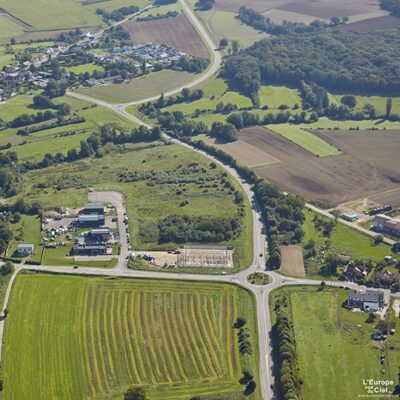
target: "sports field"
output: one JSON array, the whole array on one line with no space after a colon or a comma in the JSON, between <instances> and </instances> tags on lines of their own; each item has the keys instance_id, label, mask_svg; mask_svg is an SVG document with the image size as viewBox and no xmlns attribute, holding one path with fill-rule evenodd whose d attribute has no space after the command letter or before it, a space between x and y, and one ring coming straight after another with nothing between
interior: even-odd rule
<instances>
[{"instance_id":1,"label":"sports field","mask_svg":"<svg viewBox=\"0 0 400 400\"><path fill-rule=\"evenodd\" d=\"M3 399L45 400L121 399L123 391L131 385L143 385L151 399L181 400L196 396L217 395L242 392L245 388L238 383L243 369L250 369L256 378L258 374L257 350L252 355L240 356L237 337L233 324L238 316L246 317L253 349L258 349L253 298L247 291L231 285L195 282L157 281L38 275L22 275L17 278L12 294L6 328L3 374L4 384ZM258 399L256 393L246 399Z\"/></svg>"},{"instance_id":2,"label":"sports field","mask_svg":"<svg viewBox=\"0 0 400 400\"><path fill-rule=\"evenodd\" d=\"M116 103L126 102L126 103L136 101L153 96L162 95L160 94L190 82L193 78L193 74L186 72L181 72L169 70L163 70L163 71L152 73L141 77L135 78L128 82L119 84L110 84L92 87L93 88L81 88L77 92L109 102Z\"/></svg>"},{"instance_id":3,"label":"sports field","mask_svg":"<svg viewBox=\"0 0 400 400\"><path fill-rule=\"evenodd\" d=\"M327 288L320 292L317 288L294 287L273 292L270 305L272 311L277 297L285 293L288 299L288 311L293 321L295 338L302 383L303 399L357 399L361 395L368 395L363 385L363 379L385 380L390 379L396 381L400 351L397 342L394 347L386 347L387 355L386 359L381 366L379 344L373 342L370 338L374 325L366 323L367 314L344 309L342 305L347 297L347 291ZM394 389L392 385L390 394Z\"/></svg>"}]
</instances>

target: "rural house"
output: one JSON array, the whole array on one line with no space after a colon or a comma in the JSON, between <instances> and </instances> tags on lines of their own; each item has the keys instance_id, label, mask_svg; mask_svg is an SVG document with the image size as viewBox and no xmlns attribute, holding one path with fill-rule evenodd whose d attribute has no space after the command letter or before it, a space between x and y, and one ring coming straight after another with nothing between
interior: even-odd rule
<instances>
[{"instance_id":1,"label":"rural house","mask_svg":"<svg viewBox=\"0 0 400 400\"><path fill-rule=\"evenodd\" d=\"M19 244L16 251L18 255L18 256L25 257L32 255L34 251L34 245L32 244Z\"/></svg>"},{"instance_id":2,"label":"rural house","mask_svg":"<svg viewBox=\"0 0 400 400\"><path fill-rule=\"evenodd\" d=\"M382 214L378 214L374 219L372 229L378 232L387 233L397 236L400 236L400 219L396 218L393 218Z\"/></svg>"},{"instance_id":3,"label":"rural house","mask_svg":"<svg viewBox=\"0 0 400 400\"><path fill-rule=\"evenodd\" d=\"M353 264L348 265L347 269L344 271L343 275L348 279L351 281L361 279L366 277L368 273L367 268L362 264L357 264L351 263Z\"/></svg>"},{"instance_id":4,"label":"rural house","mask_svg":"<svg viewBox=\"0 0 400 400\"><path fill-rule=\"evenodd\" d=\"M348 308L358 308L365 311L370 311L375 312L379 310L384 304L384 296L383 292L368 290L364 293L356 292L348 294L347 305Z\"/></svg>"}]
</instances>

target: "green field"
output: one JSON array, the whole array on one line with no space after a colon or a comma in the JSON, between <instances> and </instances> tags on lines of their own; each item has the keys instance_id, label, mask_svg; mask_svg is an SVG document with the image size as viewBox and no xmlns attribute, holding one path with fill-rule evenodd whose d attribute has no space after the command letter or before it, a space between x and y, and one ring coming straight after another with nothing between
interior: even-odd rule
<instances>
[{"instance_id":1,"label":"green field","mask_svg":"<svg viewBox=\"0 0 400 400\"><path fill-rule=\"evenodd\" d=\"M335 120L331 120L325 117L321 117L318 121L313 123L300 125L295 125L299 128L318 129L351 129L355 128L364 129L368 129L372 128L377 129L400 129L400 122L396 122L377 120L373 121L369 120L356 121L350 120L339 121Z\"/></svg>"},{"instance_id":2,"label":"green field","mask_svg":"<svg viewBox=\"0 0 400 400\"><path fill-rule=\"evenodd\" d=\"M378 114L386 114L386 103L387 97L383 96L355 96L357 103L355 110L360 112L365 104L370 104L374 106ZM400 97L392 97L392 111L395 115L400 113ZM339 104L341 99L342 95L330 95L330 101Z\"/></svg>"},{"instance_id":3,"label":"green field","mask_svg":"<svg viewBox=\"0 0 400 400\"><path fill-rule=\"evenodd\" d=\"M196 13L203 23L208 29L213 37L217 46L221 38L226 38L231 41L236 40L239 42L242 47L247 47L251 45L256 41L268 37L267 33L260 32L239 21L236 17L237 13L212 9L212 10L204 12L196 12Z\"/></svg>"},{"instance_id":4,"label":"green field","mask_svg":"<svg viewBox=\"0 0 400 400\"><path fill-rule=\"evenodd\" d=\"M294 143L317 156L323 157L342 154L339 150L329 144L314 134L304 130L300 127L296 125L286 124L277 124L268 126L269 129L274 132Z\"/></svg>"},{"instance_id":5,"label":"green field","mask_svg":"<svg viewBox=\"0 0 400 400\"><path fill-rule=\"evenodd\" d=\"M83 64L76 66L66 67L66 71L76 73L74 74L86 73L86 72L91 74L95 71L104 71L104 67L97 65L93 63L86 63L88 64Z\"/></svg>"},{"instance_id":6,"label":"green field","mask_svg":"<svg viewBox=\"0 0 400 400\"><path fill-rule=\"evenodd\" d=\"M300 371L300 375L303 381L302 390L304 399L355 399L362 395L367 395L363 385L363 379L391 379L397 383L398 364L400 353L398 344L393 348L387 348L388 357L382 367L380 361L380 351L373 343L370 336L373 330L373 324L365 323L368 314L346 310L341 306L347 297L347 291L338 289L327 289L320 291L316 288L293 287L289 289L283 289L273 292L270 302L272 311L278 296L285 292L288 297L288 311L292 315ZM386 370L385 374L380 373L382 368Z\"/></svg>"},{"instance_id":7,"label":"green field","mask_svg":"<svg viewBox=\"0 0 400 400\"><path fill-rule=\"evenodd\" d=\"M23 35L23 30L20 26L3 15L0 15L0 40L6 38L19 37L22 33Z\"/></svg>"},{"instance_id":8,"label":"green field","mask_svg":"<svg viewBox=\"0 0 400 400\"><path fill-rule=\"evenodd\" d=\"M129 217L133 248L142 250L176 249L177 243L158 243L160 221L171 215L182 215L233 218L237 212L237 206L231 189L227 189L223 182L223 171L219 168L211 169L209 159L179 145L166 145L160 142L153 144L127 145L123 154L114 151L100 159L88 159L30 172L24 175L22 196L27 195L31 201L38 200L46 207L79 207L86 201L88 188L99 190L116 190L124 193ZM236 267L244 268L251 264L252 256L252 218L249 204L246 202L246 214L241 234L227 243L223 242L217 243L223 245L234 245L237 257ZM154 183L144 178L133 182L122 182L119 177L124 173L155 173ZM54 264L54 252L45 252L45 263ZM185 173L192 163L198 164L198 172ZM241 190L231 178L231 183L236 190ZM65 257L65 251L61 247L60 252L64 251L59 257ZM200 178L209 180L205 183L200 183ZM188 203L181 205L184 200Z\"/></svg>"},{"instance_id":9,"label":"green field","mask_svg":"<svg viewBox=\"0 0 400 400\"><path fill-rule=\"evenodd\" d=\"M179 3L177 2L178 3L164 5L153 7L139 14L137 18L139 18L146 17L150 15L156 16L157 14L164 15L169 12L171 11L175 11L181 14L182 10L182 9Z\"/></svg>"},{"instance_id":10,"label":"green field","mask_svg":"<svg viewBox=\"0 0 400 400\"><path fill-rule=\"evenodd\" d=\"M267 106L272 109L277 109L281 105L286 105L291 108L296 105L296 104L300 106L302 101L300 96L297 90L284 86L268 86L262 85L259 91L260 105L262 107Z\"/></svg>"},{"instance_id":11,"label":"green field","mask_svg":"<svg viewBox=\"0 0 400 400\"><path fill-rule=\"evenodd\" d=\"M132 79L131 81L119 84L110 84L92 87L93 88L82 88L77 91L83 94L109 102L113 103L132 102L147 98L152 96L156 96L185 84L193 80L194 75L186 72L181 72L169 70L165 70L153 73L140 77Z\"/></svg>"},{"instance_id":12,"label":"green field","mask_svg":"<svg viewBox=\"0 0 400 400\"><path fill-rule=\"evenodd\" d=\"M132 385L143 385L151 400L186 400L192 396L217 395L242 392L245 388L238 383L243 369L248 369L258 378L258 349L254 301L251 293L232 285L211 283L74 277L24 274L17 278L9 305L10 312L6 324L2 372L4 384L3 399L41 400L121 399L123 391ZM245 316L251 334L250 339L254 350L253 355L240 356L237 336L233 324L238 316ZM258 392L245 399L258 399Z\"/></svg>"},{"instance_id":13,"label":"green field","mask_svg":"<svg viewBox=\"0 0 400 400\"><path fill-rule=\"evenodd\" d=\"M79 147L81 141L87 138L91 133L107 123L113 124L121 129L129 131L136 127L135 123L109 110L99 106L93 107L89 107L87 103L67 97L60 97L54 101L58 103L63 102L70 104L72 108L72 112L76 112L80 116L85 118L85 122L44 130L30 134L27 136L16 135L17 129L9 128L0 132L0 144L12 143L13 147L11 149L16 152L21 160L25 160L36 161L41 160L46 153L56 154L58 151L65 155L70 149ZM7 121L11 120L21 113L35 114L38 110L31 108L31 96L19 96L0 106L0 117ZM65 135L66 131L71 134ZM24 145L20 143L27 141Z\"/></svg>"}]
</instances>

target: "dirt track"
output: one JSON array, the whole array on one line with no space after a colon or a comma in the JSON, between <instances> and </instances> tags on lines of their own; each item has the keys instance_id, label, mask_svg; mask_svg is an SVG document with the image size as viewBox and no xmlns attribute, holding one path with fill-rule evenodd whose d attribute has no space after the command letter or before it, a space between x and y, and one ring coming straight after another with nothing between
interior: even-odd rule
<instances>
[{"instance_id":1,"label":"dirt track","mask_svg":"<svg viewBox=\"0 0 400 400\"><path fill-rule=\"evenodd\" d=\"M146 21L135 22L129 21L123 24L124 29L128 31L133 41L137 43L144 44L150 42L161 44L165 44L191 55L207 59L211 56L196 30L183 13L175 17Z\"/></svg>"}]
</instances>

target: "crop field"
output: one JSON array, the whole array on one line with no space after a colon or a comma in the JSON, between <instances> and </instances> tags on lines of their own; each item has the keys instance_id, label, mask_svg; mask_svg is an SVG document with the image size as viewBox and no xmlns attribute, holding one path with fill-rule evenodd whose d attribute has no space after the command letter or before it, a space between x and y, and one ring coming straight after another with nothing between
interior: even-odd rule
<instances>
[{"instance_id":1,"label":"crop field","mask_svg":"<svg viewBox=\"0 0 400 400\"><path fill-rule=\"evenodd\" d=\"M113 0L88 6L82 6L80 1L72 0L53 0L49 1L35 0L0 0L0 7L4 9L12 15L19 19L24 23L31 26L31 31L55 30L91 27L98 27L103 25L102 18L96 14L96 8L105 8L109 10L115 9L123 6L132 5L132 2L128 0ZM134 2L136 6L142 7L148 4L148 0L138 0ZM48 31L45 37L49 37ZM9 37L14 36L10 34Z\"/></svg>"},{"instance_id":2,"label":"crop field","mask_svg":"<svg viewBox=\"0 0 400 400\"><path fill-rule=\"evenodd\" d=\"M143 44L150 42L168 45L181 51L205 59L210 57L209 51L196 30L184 13L174 17L148 21L128 21L123 25L124 29L128 31L133 41L137 43Z\"/></svg>"},{"instance_id":3,"label":"crop field","mask_svg":"<svg viewBox=\"0 0 400 400\"><path fill-rule=\"evenodd\" d=\"M317 200L333 205L398 189L400 166L396 151L399 145L400 136L397 131L391 130L369 131L340 131L334 130L322 131L314 131L314 134L344 153L334 157L317 157L284 138L261 127L255 127L242 130L234 147L237 152L241 143L245 143L258 149L257 153L262 152L266 153L267 166L251 167L259 176L276 183L287 191L298 194L308 199ZM230 153L231 149L225 144L219 144L220 148ZM246 148L242 159L245 164L247 150ZM249 157L247 166L255 165ZM270 163L271 157L281 162Z\"/></svg>"},{"instance_id":4,"label":"crop field","mask_svg":"<svg viewBox=\"0 0 400 400\"><path fill-rule=\"evenodd\" d=\"M386 346L388 356L381 366L379 345L374 343L370 338L374 325L366 323L367 314L344 309L341 304L346 300L348 291L337 289L325 289L319 292L317 288L294 287L273 292L270 303L272 311L277 298L285 294L288 298L288 311L293 321L295 338L301 377L303 381L302 390L304 399L356 399L360 395L368 395L362 383L366 376L375 380L396 380L392 377L397 376L400 351L397 343L393 346ZM395 389L391 386L390 393Z\"/></svg>"},{"instance_id":5,"label":"crop field","mask_svg":"<svg viewBox=\"0 0 400 400\"><path fill-rule=\"evenodd\" d=\"M175 88L183 85L193 80L193 74L187 72L183 72L168 70L161 70L163 71L151 73L141 77L135 78L128 82L119 84L110 84L92 87L93 88L82 88L77 91L80 93L106 101L114 103L141 101L141 99L159 95Z\"/></svg>"},{"instance_id":6,"label":"crop field","mask_svg":"<svg viewBox=\"0 0 400 400\"><path fill-rule=\"evenodd\" d=\"M262 85L259 91L260 105L261 107L268 106L269 109L277 109L281 105L286 105L291 108L296 105L301 105L301 98L297 90L284 86L270 86Z\"/></svg>"},{"instance_id":7,"label":"crop field","mask_svg":"<svg viewBox=\"0 0 400 400\"><path fill-rule=\"evenodd\" d=\"M364 20L358 21L348 24L341 25L335 29L341 31L366 32L374 30L391 29L400 27L400 18L395 17L387 15L388 16L381 16Z\"/></svg>"},{"instance_id":8,"label":"crop field","mask_svg":"<svg viewBox=\"0 0 400 400\"><path fill-rule=\"evenodd\" d=\"M374 13L380 10L378 3L372 2L366 2L362 0L354 0L350 1L342 0L335 1L334 3L328 0L310 1L312 0L302 0L298 1L286 1L286 4L273 7L281 10L309 15L318 18L328 18L335 16L339 17L357 15L370 13Z\"/></svg>"},{"instance_id":9,"label":"crop field","mask_svg":"<svg viewBox=\"0 0 400 400\"><path fill-rule=\"evenodd\" d=\"M259 12L265 11L271 8L277 7L279 5L287 3L292 0L267 0L269 1L261 0L216 0L215 5L215 9L225 11L237 12L241 6L245 6L253 9Z\"/></svg>"},{"instance_id":10,"label":"crop field","mask_svg":"<svg viewBox=\"0 0 400 400\"><path fill-rule=\"evenodd\" d=\"M16 37L22 34L23 33L23 29L17 24L6 17L0 13L0 40L5 38Z\"/></svg>"},{"instance_id":11,"label":"crop field","mask_svg":"<svg viewBox=\"0 0 400 400\"><path fill-rule=\"evenodd\" d=\"M226 188L222 180L223 171L219 168L212 169L208 159L181 146L173 144L167 145L160 142L152 144L127 145L124 153L120 154L116 152L99 159L88 159L30 172L24 175L22 196L28 194L32 201L36 200L42 203L45 208L64 207L77 207L87 201L87 190L92 187L97 190L116 190L124 193L128 211L133 247L140 250L175 249L178 243L159 243L159 223L171 215L184 215L209 217L234 218L237 213L237 207L232 190ZM252 257L252 218L249 204L246 202L245 214L241 234L227 242L219 242L219 246L235 246L236 268L250 265ZM154 184L145 178L124 182L120 176L124 174L154 174ZM229 180L235 189L242 190L234 181ZM210 180L206 183L202 183L200 178ZM52 258L53 251L47 255ZM65 258L65 252L59 256ZM197 167L192 172L193 164ZM220 207L222 201L225 207Z\"/></svg>"},{"instance_id":12,"label":"crop field","mask_svg":"<svg viewBox=\"0 0 400 400\"><path fill-rule=\"evenodd\" d=\"M281 271L289 275L296 276L305 276L302 247L297 245L291 245L287 246L281 246L282 261L281 262Z\"/></svg>"},{"instance_id":13,"label":"crop field","mask_svg":"<svg viewBox=\"0 0 400 400\"><path fill-rule=\"evenodd\" d=\"M329 144L314 134L308 131L304 130L300 128L295 125L285 124L279 125L272 125L270 130L285 138L299 146L305 150L310 152L315 155L319 157L324 157L338 155L342 152L337 148Z\"/></svg>"},{"instance_id":14,"label":"crop field","mask_svg":"<svg viewBox=\"0 0 400 400\"><path fill-rule=\"evenodd\" d=\"M279 9L271 9L263 13L263 15L271 19L274 23L278 24L282 24L283 21L296 22L300 23L309 24L316 20L314 16L303 14L305 13L293 12L286 11ZM319 18L321 21L329 22L329 19Z\"/></svg>"},{"instance_id":15,"label":"crop field","mask_svg":"<svg viewBox=\"0 0 400 400\"><path fill-rule=\"evenodd\" d=\"M185 400L194 395L202 396L241 393L245 388L238 383L244 369L249 369L258 378L258 361L256 355L240 356L237 335L233 325L238 315L246 318L254 350L258 347L253 299L249 292L232 285L195 282L157 281L36 275L22 275L17 278L12 294L10 305L12 311L7 319L3 368L3 399L46 400L56 398L60 400L97 398L120 399L124 391L131 385L142 385L152 400ZM259 399L257 392L246 399Z\"/></svg>"}]
</instances>

